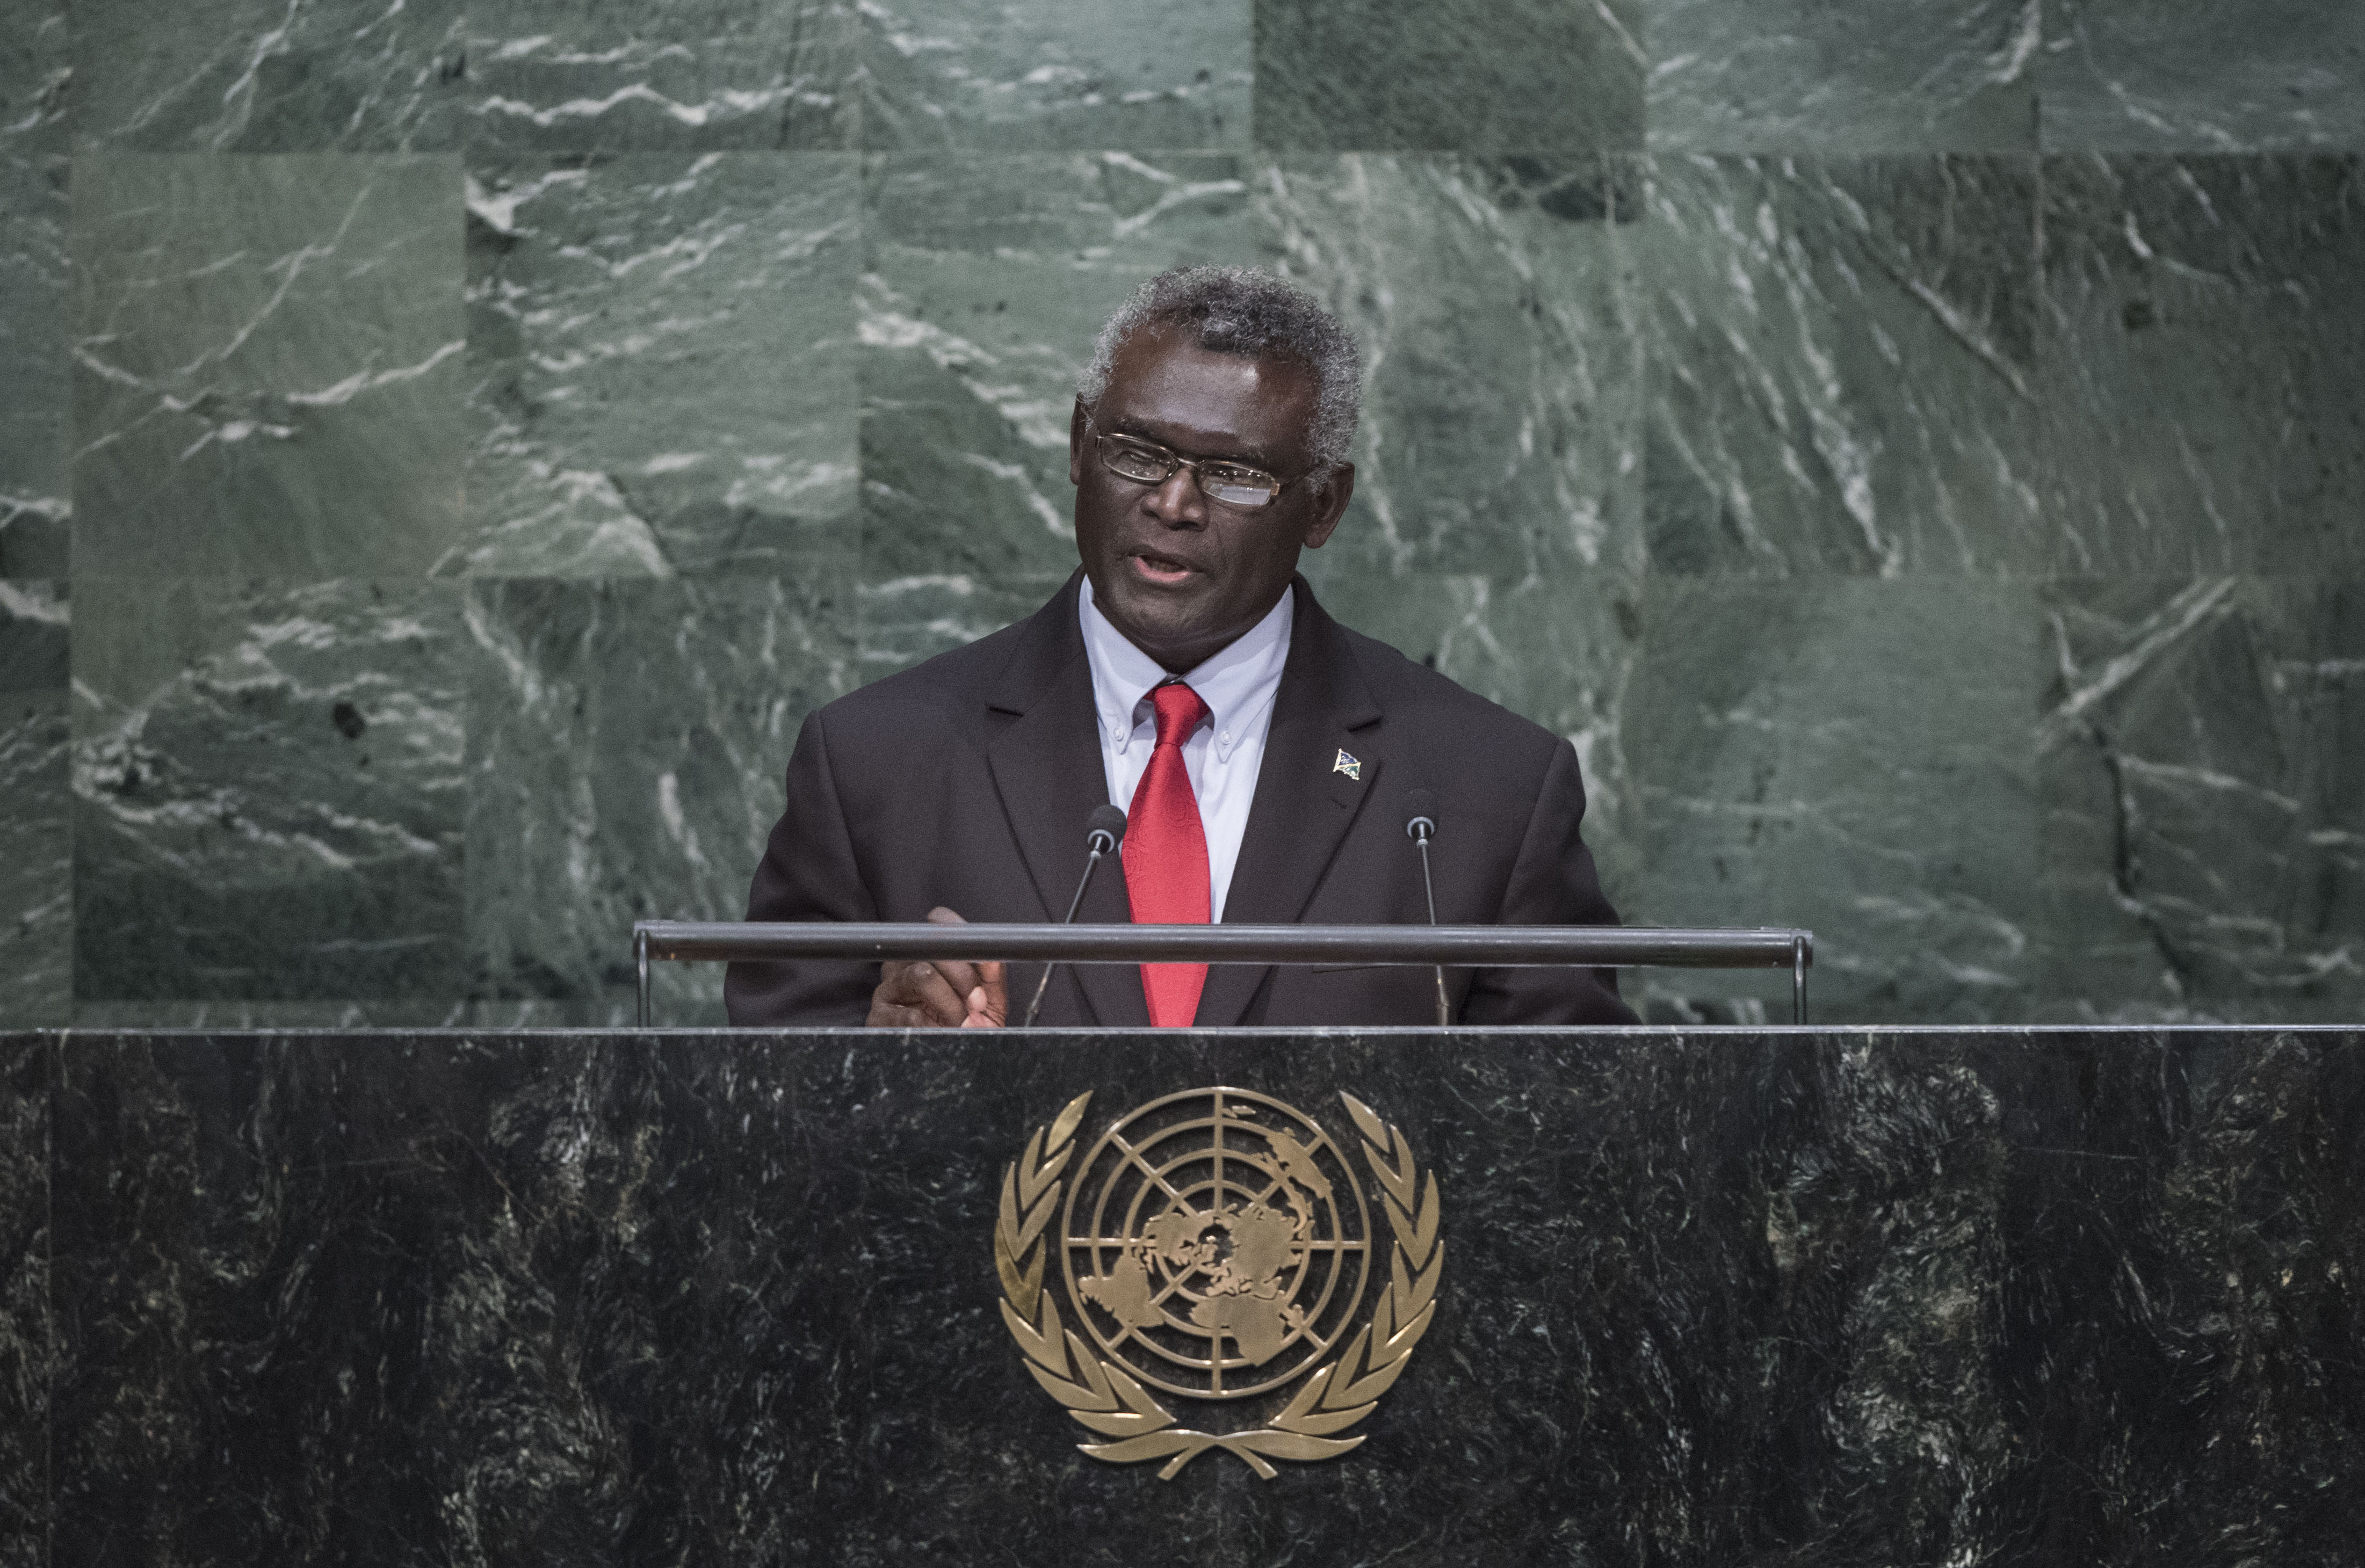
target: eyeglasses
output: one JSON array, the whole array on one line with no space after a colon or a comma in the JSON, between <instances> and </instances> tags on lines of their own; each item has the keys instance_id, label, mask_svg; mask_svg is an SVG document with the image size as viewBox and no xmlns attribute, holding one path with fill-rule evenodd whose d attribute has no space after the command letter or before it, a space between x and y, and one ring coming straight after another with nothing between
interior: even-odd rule
<instances>
[{"instance_id":1,"label":"eyeglasses","mask_svg":"<svg viewBox=\"0 0 2365 1568\"><path fill-rule=\"evenodd\" d=\"M1260 509L1273 501L1288 483L1261 470L1227 462L1187 459L1159 444L1126 435L1095 431L1096 447L1103 465L1121 477L1143 484L1162 484L1180 468L1189 468L1202 492L1212 500L1243 510ZM1094 430L1089 410L1085 416L1088 430Z\"/></svg>"}]
</instances>

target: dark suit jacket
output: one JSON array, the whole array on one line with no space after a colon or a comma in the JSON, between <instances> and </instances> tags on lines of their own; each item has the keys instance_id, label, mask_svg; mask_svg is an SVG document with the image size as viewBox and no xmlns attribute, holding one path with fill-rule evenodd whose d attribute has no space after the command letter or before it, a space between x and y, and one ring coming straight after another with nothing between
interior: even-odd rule
<instances>
[{"instance_id":1,"label":"dark suit jacket","mask_svg":"<svg viewBox=\"0 0 2365 1568\"><path fill-rule=\"evenodd\" d=\"M1028 620L835 701L807 718L787 771L787 806L753 879L750 921L918 921L939 903L975 922L1045 922L1062 918L1086 863L1085 819L1106 798L1089 666L1078 620L1078 576ZM1439 828L1432 848L1439 919L1445 924L1616 924L1578 831L1586 797L1571 745L1330 619L1300 578L1289 652L1224 918L1229 923L1416 924L1427 922L1418 851L1405 833L1407 791L1424 785L1435 793ZM1232 966L1213 968L1196 1016L1197 1025L1426 1025L1435 1021L1434 979L1427 968ZM1609 970L1502 969L1448 971L1456 1017L1471 1024L1631 1024ZM732 964L725 996L734 1025L860 1025L880 973L874 963ZM1138 969L1099 965L1062 967L1040 1015L1044 1025L1148 1025ZM1112 857L1097 873L1080 922L1128 922L1121 861ZM1040 966L1013 964L1008 979L1014 1014L1031 997ZM1362 760L1360 779L1333 770L1340 749Z\"/></svg>"}]
</instances>

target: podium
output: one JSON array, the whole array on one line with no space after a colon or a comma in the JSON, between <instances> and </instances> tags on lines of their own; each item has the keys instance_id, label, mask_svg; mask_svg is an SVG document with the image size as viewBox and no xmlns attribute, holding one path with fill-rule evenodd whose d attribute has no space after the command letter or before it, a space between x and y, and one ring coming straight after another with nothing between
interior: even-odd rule
<instances>
[{"instance_id":1,"label":"podium","mask_svg":"<svg viewBox=\"0 0 2365 1568\"><path fill-rule=\"evenodd\" d=\"M1116 1564L2335 1561L2349 1552L2365 1451L2365 1230L2358 1226L2365 1037L2358 1029L1726 1029L1438 1031L60 1033L0 1036L12 1137L2 1199L12 1241L0 1444L9 1560L89 1562ZM1270 1392L1215 1402L1166 1391L1214 1370L1147 1372L1113 1345L1163 1309L1213 1324L1233 1387L1287 1373ZM1345 1361L1370 1409L1329 1430L1346 1450L1176 1439L1278 1430L1308 1378ZM1078 1419L1089 1359L1132 1380L1171 1419L1157 1425L1110 1381L1104 1430ZM1067 1377L1030 1354L1012 1318L1041 1336L1056 1304ZM1238 1170L1210 1184L1195 1145L1220 1122ZM1169 1450L1133 1461L1084 1452L1164 1432ZM1300 1428L1349 1414L1317 1394ZM1426 1313L1406 1356L1373 1361Z\"/></svg>"}]
</instances>

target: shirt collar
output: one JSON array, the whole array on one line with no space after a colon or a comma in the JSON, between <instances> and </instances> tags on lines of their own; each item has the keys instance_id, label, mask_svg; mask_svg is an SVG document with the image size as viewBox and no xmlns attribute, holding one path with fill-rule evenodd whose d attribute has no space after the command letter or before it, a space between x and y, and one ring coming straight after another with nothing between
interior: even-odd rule
<instances>
[{"instance_id":1,"label":"shirt collar","mask_svg":"<svg viewBox=\"0 0 2365 1568\"><path fill-rule=\"evenodd\" d=\"M1248 632L1182 677L1209 707L1216 756L1227 763L1234 747L1274 699L1286 660L1294 619L1294 588L1283 594L1272 610ZM1123 753L1146 718L1149 689L1168 679L1170 672L1126 639L1094 605L1089 577L1080 583L1080 620L1093 677L1096 715L1105 742Z\"/></svg>"}]
</instances>

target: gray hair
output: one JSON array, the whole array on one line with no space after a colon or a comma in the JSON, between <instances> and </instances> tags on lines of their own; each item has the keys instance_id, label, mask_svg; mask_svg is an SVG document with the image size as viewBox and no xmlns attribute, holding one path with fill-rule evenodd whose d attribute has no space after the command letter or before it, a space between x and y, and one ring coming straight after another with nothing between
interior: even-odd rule
<instances>
[{"instance_id":1,"label":"gray hair","mask_svg":"<svg viewBox=\"0 0 2365 1568\"><path fill-rule=\"evenodd\" d=\"M1145 328L1187 328L1206 351L1253 358L1273 357L1294 362L1315 373L1320 386L1311 437L1317 474L1325 475L1345 463L1361 413L1361 356L1348 330L1312 295L1291 282L1259 267L1203 266L1171 269L1143 284L1099 332L1091 362L1078 382L1078 394L1088 407L1096 403L1107 388L1116 352L1136 332Z\"/></svg>"}]
</instances>

